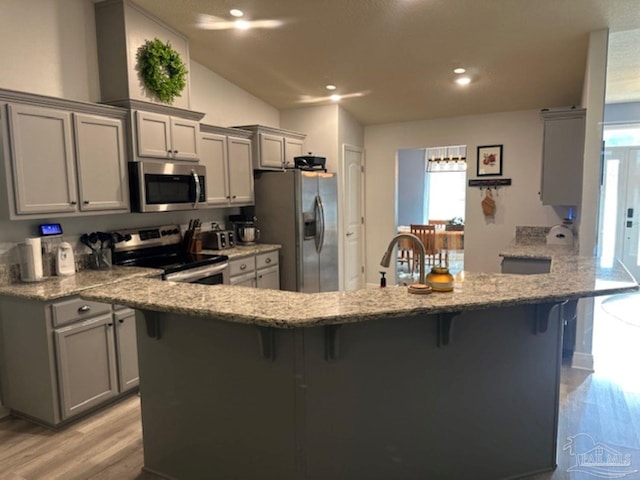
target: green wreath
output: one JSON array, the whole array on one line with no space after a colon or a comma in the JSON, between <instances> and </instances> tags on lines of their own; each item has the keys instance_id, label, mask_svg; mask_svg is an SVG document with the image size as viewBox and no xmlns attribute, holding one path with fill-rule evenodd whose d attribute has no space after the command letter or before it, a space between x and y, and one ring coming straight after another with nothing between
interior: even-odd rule
<instances>
[{"instance_id":1,"label":"green wreath","mask_svg":"<svg viewBox=\"0 0 640 480\"><path fill-rule=\"evenodd\" d=\"M180 95L186 84L186 75L188 72L178 52L173 49L168 41L165 45L160 39L154 37L154 40L148 40L139 48L137 53L138 69L145 86L156 95L161 102L168 103L172 103L175 97Z\"/></svg>"}]
</instances>

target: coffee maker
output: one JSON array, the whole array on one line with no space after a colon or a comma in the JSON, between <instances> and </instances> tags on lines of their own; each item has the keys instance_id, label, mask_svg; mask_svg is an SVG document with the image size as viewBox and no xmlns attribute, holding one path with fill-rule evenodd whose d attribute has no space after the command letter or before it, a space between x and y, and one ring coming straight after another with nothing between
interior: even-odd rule
<instances>
[{"instance_id":1,"label":"coffee maker","mask_svg":"<svg viewBox=\"0 0 640 480\"><path fill-rule=\"evenodd\" d=\"M236 244L243 245L250 245L255 244L260 237L260 230L254 225L257 219L256 216L239 214L237 215L230 215L228 220L232 223L235 236Z\"/></svg>"}]
</instances>

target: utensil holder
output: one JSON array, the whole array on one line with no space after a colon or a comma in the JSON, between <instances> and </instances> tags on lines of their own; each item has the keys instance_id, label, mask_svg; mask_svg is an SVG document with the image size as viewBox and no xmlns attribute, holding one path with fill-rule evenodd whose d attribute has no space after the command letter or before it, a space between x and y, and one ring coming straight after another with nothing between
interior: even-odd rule
<instances>
[{"instance_id":1,"label":"utensil holder","mask_svg":"<svg viewBox=\"0 0 640 480\"><path fill-rule=\"evenodd\" d=\"M110 249L101 249L91 252L89 259L89 266L91 269L102 270L110 269L112 266L112 253Z\"/></svg>"}]
</instances>

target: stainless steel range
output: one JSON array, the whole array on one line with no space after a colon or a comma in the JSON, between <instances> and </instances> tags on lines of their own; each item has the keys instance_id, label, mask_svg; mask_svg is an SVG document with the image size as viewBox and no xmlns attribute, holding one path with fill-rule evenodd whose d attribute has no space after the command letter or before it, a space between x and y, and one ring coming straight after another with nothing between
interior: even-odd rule
<instances>
[{"instance_id":1,"label":"stainless steel range","mask_svg":"<svg viewBox=\"0 0 640 480\"><path fill-rule=\"evenodd\" d=\"M194 254L185 252L179 225L167 225L162 226L122 230L118 232L124 237L132 236L129 240L119 242L114 245L113 252L113 264L124 266L136 266L163 269L162 279L170 281L207 284L229 284L229 270L228 257L223 255Z\"/></svg>"}]
</instances>

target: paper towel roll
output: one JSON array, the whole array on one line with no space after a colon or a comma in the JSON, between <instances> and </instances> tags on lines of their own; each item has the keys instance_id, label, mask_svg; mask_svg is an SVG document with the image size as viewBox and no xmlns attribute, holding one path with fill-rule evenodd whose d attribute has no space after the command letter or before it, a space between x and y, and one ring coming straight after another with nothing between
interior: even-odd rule
<instances>
[{"instance_id":1,"label":"paper towel roll","mask_svg":"<svg viewBox=\"0 0 640 480\"><path fill-rule=\"evenodd\" d=\"M25 239L24 248L21 248L21 279L24 281L38 281L43 279L43 266L41 244L41 237L31 237Z\"/></svg>"}]
</instances>

